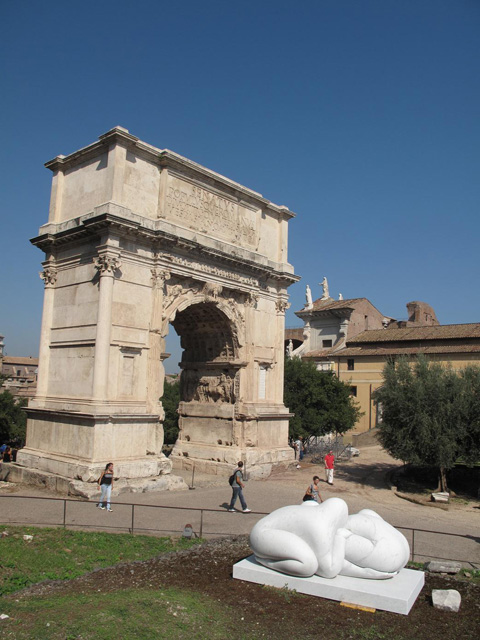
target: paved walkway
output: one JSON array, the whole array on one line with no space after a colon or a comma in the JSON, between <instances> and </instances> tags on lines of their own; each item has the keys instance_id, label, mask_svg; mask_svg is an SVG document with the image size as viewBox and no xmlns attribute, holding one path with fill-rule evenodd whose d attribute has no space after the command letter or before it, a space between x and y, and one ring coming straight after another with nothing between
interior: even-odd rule
<instances>
[{"instance_id":1,"label":"paved walkway","mask_svg":"<svg viewBox=\"0 0 480 640\"><path fill-rule=\"evenodd\" d=\"M179 534L187 523L205 536L232 534L248 534L254 523L266 513L285 505L299 503L314 474L321 477L321 492L324 499L335 496L346 500L351 514L367 507L373 509L394 526L460 534L468 539L415 533L415 553L450 559L469 560L480 566L480 509L478 504L448 506L448 510L414 504L397 497L387 484L386 477L389 471L402 464L388 456L379 446L362 449L360 457L337 465L333 487L324 483L324 472L322 466L305 463L299 471L295 469L266 479L247 481L244 494L252 514L226 512L231 494L227 479L195 473L194 489L185 491L114 495L113 514L96 509L92 503L79 500L66 502L66 521L69 526L89 525L94 528L117 527L127 531L131 526L133 513L135 529L155 530L170 534ZM63 522L65 504L62 500L54 502L32 498L59 496L38 488L11 485L0 490L0 522L51 524ZM190 485L192 478L191 473L177 473ZM15 496L20 499L2 500L2 495ZM149 505L168 507L165 509L151 509ZM403 531L411 543L412 532ZM190 509L185 512L178 507Z\"/></svg>"}]
</instances>

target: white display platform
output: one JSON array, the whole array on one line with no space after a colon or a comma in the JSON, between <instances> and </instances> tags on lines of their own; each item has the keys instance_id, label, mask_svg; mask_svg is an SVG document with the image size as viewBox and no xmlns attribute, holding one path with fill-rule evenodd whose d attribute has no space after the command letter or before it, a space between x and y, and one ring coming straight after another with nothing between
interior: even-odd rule
<instances>
[{"instance_id":1,"label":"white display platform","mask_svg":"<svg viewBox=\"0 0 480 640\"><path fill-rule=\"evenodd\" d=\"M385 580L373 580L340 576L330 579L313 576L309 578L294 577L271 570L259 564L253 555L233 565L233 578L279 588L287 588L301 593L361 606L407 615L415 602L424 585L424 572L402 569L395 577Z\"/></svg>"}]
</instances>

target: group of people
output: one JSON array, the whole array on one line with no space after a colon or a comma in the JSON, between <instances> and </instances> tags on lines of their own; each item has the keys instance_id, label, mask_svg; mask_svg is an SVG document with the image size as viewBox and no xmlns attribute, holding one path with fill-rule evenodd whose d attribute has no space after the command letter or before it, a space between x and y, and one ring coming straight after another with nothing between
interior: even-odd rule
<instances>
[{"instance_id":1,"label":"group of people","mask_svg":"<svg viewBox=\"0 0 480 640\"><path fill-rule=\"evenodd\" d=\"M235 470L231 478L232 495L228 510L230 512L236 512L235 503L239 498L243 513L248 513L252 511L248 508L243 494L244 482L243 469L244 465L242 461L239 461ZM324 502L321 496L319 485L320 481L319 476L315 475L312 483L307 488L304 496L303 501L313 500L320 503ZM326 481L329 485L333 485L333 478L335 462L335 457L331 449L325 456L324 461ZM303 451L303 448L298 448L299 453ZM303 443L300 437L300 443Z\"/></svg>"}]
</instances>

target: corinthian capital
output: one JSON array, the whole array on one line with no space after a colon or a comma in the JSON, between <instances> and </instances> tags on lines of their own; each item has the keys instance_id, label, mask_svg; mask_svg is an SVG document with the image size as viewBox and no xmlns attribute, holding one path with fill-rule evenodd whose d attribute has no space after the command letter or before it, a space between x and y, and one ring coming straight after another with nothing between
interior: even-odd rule
<instances>
[{"instance_id":1,"label":"corinthian capital","mask_svg":"<svg viewBox=\"0 0 480 640\"><path fill-rule=\"evenodd\" d=\"M120 268L121 262L116 255L103 254L93 259L93 261L97 270L99 271L100 275L109 274L114 274L114 272Z\"/></svg>"},{"instance_id":2,"label":"corinthian capital","mask_svg":"<svg viewBox=\"0 0 480 640\"><path fill-rule=\"evenodd\" d=\"M46 266L43 271L38 273L40 277L44 282L45 286L52 286L56 283L57 277L57 269L52 266Z\"/></svg>"},{"instance_id":3,"label":"corinthian capital","mask_svg":"<svg viewBox=\"0 0 480 640\"><path fill-rule=\"evenodd\" d=\"M276 301L276 309L278 314L284 314L287 309L290 308L290 304L287 300L281 299L280 299Z\"/></svg>"},{"instance_id":4,"label":"corinthian capital","mask_svg":"<svg viewBox=\"0 0 480 640\"><path fill-rule=\"evenodd\" d=\"M168 270L161 270L153 268L151 269L152 279L152 286L155 288L162 288L165 282L170 279L171 275Z\"/></svg>"}]
</instances>

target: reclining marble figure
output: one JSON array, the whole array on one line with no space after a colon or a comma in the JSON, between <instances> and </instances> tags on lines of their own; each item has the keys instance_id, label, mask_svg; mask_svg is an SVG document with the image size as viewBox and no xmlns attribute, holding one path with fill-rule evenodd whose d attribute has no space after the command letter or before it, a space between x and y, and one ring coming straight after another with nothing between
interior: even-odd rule
<instances>
[{"instance_id":1,"label":"reclining marble figure","mask_svg":"<svg viewBox=\"0 0 480 640\"><path fill-rule=\"evenodd\" d=\"M258 562L271 569L297 577L310 577L315 574L325 578L333 578L338 575L374 579L385 579L393 577L405 566L409 558L409 545L404 536L372 510L365 509L349 517L347 504L340 498L331 498L320 504L310 501L277 509L262 519L254 526L250 535L250 545Z\"/></svg>"}]
</instances>

